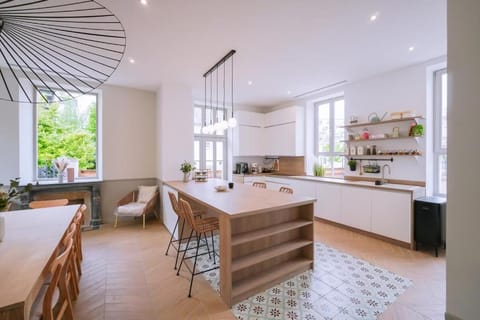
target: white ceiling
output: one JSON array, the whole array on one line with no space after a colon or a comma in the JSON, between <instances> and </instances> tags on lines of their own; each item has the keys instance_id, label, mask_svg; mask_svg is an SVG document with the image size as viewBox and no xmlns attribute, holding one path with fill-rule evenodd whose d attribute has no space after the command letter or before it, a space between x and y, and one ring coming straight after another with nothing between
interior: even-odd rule
<instances>
[{"instance_id":1,"label":"white ceiling","mask_svg":"<svg viewBox=\"0 0 480 320\"><path fill-rule=\"evenodd\" d=\"M108 83L156 91L164 83L176 83L190 86L195 98L203 101L203 74L231 49L235 49L235 103L256 106L274 106L285 102L297 95L344 80L351 82L391 70L446 55L446 0L201 0L148 0L148 6L142 6L139 0L100 0L123 22L127 35L127 48L123 61ZM373 12L379 12L378 20L373 24L369 19ZM135 65L128 62L130 56L136 60ZM411 46L416 47L412 53L407 49ZM246 85L249 80L253 81L253 86Z\"/></svg>"}]
</instances>

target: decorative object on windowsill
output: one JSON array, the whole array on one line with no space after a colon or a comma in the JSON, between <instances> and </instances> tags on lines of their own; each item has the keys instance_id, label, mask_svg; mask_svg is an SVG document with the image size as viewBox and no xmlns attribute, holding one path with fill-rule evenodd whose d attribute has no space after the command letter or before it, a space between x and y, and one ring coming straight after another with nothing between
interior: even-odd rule
<instances>
[{"instance_id":1,"label":"decorative object on windowsill","mask_svg":"<svg viewBox=\"0 0 480 320\"><path fill-rule=\"evenodd\" d=\"M231 50L204 74L204 103L205 109L210 108L211 110L209 119L205 120L204 124L201 130L202 134L213 134L216 132L222 132L229 128L233 128L237 126L237 121L234 117L234 103L233 92L234 88L233 75L233 56L236 52L235 50ZM227 90L226 85L226 64L229 59L231 63L230 72L231 79L230 88L231 117L227 120L226 94ZM219 77L218 72L220 68L222 68L223 74L222 80L223 86L223 91L222 104L219 100ZM215 92L216 96L215 103L213 100L213 79L214 73L216 76L216 88ZM207 108L207 78L210 77L209 94L209 105ZM221 111L223 116L221 119L219 116L219 111ZM210 120L208 126L207 124L207 120Z\"/></svg>"},{"instance_id":2,"label":"decorative object on windowsill","mask_svg":"<svg viewBox=\"0 0 480 320\"><path fill-rule=\"evenodd\" d=\"M184 174L183 178L183 182L187 182L189 181L191 170L192 172L195 168L192 164L186 161L184 161L181 165L180 169L183 173Z\"/></svg>"},{"instance_id":3,"label":"decorative object on windowsill","mask_svg":"<svg viewBox=\"0 0 480 320\"><path fill-rule=\"evenodd\" d=\"M32 184L30 183L25 186L26 187L20 188L19 186L20 182L20 178L18 177L10 180L10 184L7 189L3 184L0 184L0 212L9 210L11 203L11 201L19 196L28 192L32 189Z\"/></svg>"},{"instance_id":4,"label":"decorative object on windowsill","mask_svg":"<svg viewBox=\"0 0 480 320\"><path fill-rule=\"evenodd\" d=\"M98 88L111 76L121 62L126 46L126 38L125 31L121 23L113 13L96 1L57 0L31 1L0 1L0 63L2 67L2 76L0 82L0 100L14 101L32 103L48 102L55 96L60 101L70 100ZM68 93L63 97L55 95L58 88ZM39 95L40 99L32 98L33 92ZM14 94L18 90L20 94Z\"/></svg>"},{"instance_id":5,"label":"decorative object on windowsill","mask_svg":"<svg viewBox=\"0 0 480 320\"><path fill-rule=\"evenodd\" d=\"M314 176L323 177L325 174L325 169L322 164L320 164L317 162L315 162L313 168L313 170Z\"/></svg>"},{"instance_id":6,"label":"decorative object on windowsill","mask_svg":"<svg viewBox=\"0 0 480 320\"><path fill-rule=\"evenodd\" d=\"M424 132L424 128L422 124L416 124L416 122L413 122L410 127L409 134L409 136L420 137L422 137Z\"/></svg>"},{"instance_id":7,"label":"decorative object on windowsill","mask_svg":"<svg viewBox=\"0 0 480 320\"><path fill-rule=\"evenodd\" d=\"M53 161L55 167L57 171L58 182L59 184L63 183L65 172L66 169L69 163L67 158L65 157L59 157Z\"/></svg>"},{"instance_id":8,"label":"decorative object on windowsill","mask_svg":"<svg viewBox=\"0 0 480 320\"><path fill-rule=\"evenodd\" d=\"M350 169L350 171L356 171L357 163L357 161L353 159L351 159L348 161L348 165Z\"/></svg>"}]
</instances>

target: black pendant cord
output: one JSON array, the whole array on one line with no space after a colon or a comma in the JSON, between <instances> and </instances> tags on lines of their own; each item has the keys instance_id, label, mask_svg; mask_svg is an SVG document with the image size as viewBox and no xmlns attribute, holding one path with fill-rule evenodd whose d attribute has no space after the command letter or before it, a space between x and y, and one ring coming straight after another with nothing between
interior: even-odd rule
<instances>
[{"instance_id":1,"label":"black pendant cord","mask_svg":"<svg viewBox=\"0 0 480 320\"><path fill-rule=\"evenodd\" d=\"M209 105L210 111L210 126L213 125L213 114L212 99L213 95L212 90L213 90L212 75L210 75L210 107Z\"/></svg>"},{"instance_id":2,"label":"black pendant cord","mask_svg":"<svg viewBox=\"0 0 480 320\"><path fill-rule=\"evenodd\" d=\"M231 57L231 117L234 118L234 107L233 90L234 90L233 88L234 70L233 54Z\"/></svg>"},{"instance_id":3,"label":"black pendant cord","mask_svg":"<svg viewBox=\"0 0 480 320\"><path fill-rule=\"evenodd\" d=\"M226 67L225 66L225 62L223 65L223 121L226 121L226 108L225 103L226 89L225 82L226 70L225 72Z\"/></svg>"},{"instance_id":4,"label":"black pendant cord","mask_svg":"<svg viewBox=\"0 0 480 320\"><path fill-rule=\"evenodd\" d=\"M0 0L0 63L3 67L0 71L0 100L35 103L70 100L97 88L110 78L122 60L126 46L125 28L114 14L95 0ZM14 96L12 92L20 92L21 96ZM59 95L57 91L64 91L66 95ZM47 99L47 91L54 100Z\"/></svg>"},{"instance_id":5,"label":"black pendant cord","mask_svg":"<svg viewBox=\"0 0 480 320\"><path fill-rule=\"evenodd\" d=\"M216 73L216 105L215 116L217 124L219 122L218 111L218 93L219 86L218 79L218 68L217 66Z\"/></svg>"},{"instance_id":6,"label":"black pendant cord","mask_svg":"<svg viewBox=\"0 0 480 320\"><path fill-rule=\"evenodd\" d=\"M204 81L204 108L205 116L203 120L202 118L204 125L205 128L207 125L206 113L207 107L207 80L205 76Z\"/></svg>"}]
</instances>

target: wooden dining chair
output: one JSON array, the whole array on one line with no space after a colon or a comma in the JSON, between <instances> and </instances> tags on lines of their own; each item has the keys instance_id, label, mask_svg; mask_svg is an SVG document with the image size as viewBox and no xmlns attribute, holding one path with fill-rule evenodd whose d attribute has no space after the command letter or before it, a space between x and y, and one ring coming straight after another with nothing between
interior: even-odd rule
<instances>
[{"instance_id":1,"label":"wooden dining chair","mask_svg":"<svg viewBox=\"0 0 480 320\"><path fill-rule=\"evenodd\" d=\"M267 186L265 182L258 182L256 181L252 183L252 185L253 187L266 189L267 187Z\"/></svg>"},{"instance_id":2,"label":"wooden dining chair","mask_svg":"<svg viewBox=\"0 0 480 320\"><path fill-rule=\"evenodd\" d=\"M179 205L177 198L174 193L168 192L169 197L171 204L173 210L177 216L177 220L172 233L170 239L165 255L168 255L168 252L171 246L176 249L176 257L174 269L176 270L178 262L179 254L182 250L180 248L180 244L188 238L183 238L183 234L186 221L182 209ZM201 210L193 210L193 215L194 213L195 218L200 218L205 212ZM176 240L173 239L175 232L178 229L179 230L178 239ZM181 227L179 226L180 220L182 223Z\"/></svg>"},{"instance_id":3,"label":"wooden dining chair","mask_svg":"<svg viewBox=\"0 0 480 320\"><path fill-rule=\"evenodd\" d=\"M52 275L51 281L40 290L44 292L34 304L30 319L52 320L69 319L74 319L73 310L68 288L67 279L67 269L69 257L72 253L73 244L74 242L72 237L66 242L66 246L61 254L57 256L48 269Z\"/></svg>"},{"instance_id":4,"label":"wooden dining chair","mask_svg":"<svg viewBox=\"0 0 480 320\"><path fill-rule=\"evenodd\" d=\"M292 194L293 194L293 189L288 187L282 186L281 188L280 186L279 192L287 193Z\"/></svg>"},{"instance_id":5,"label":"wooden dining chair","mask_svg":"<svg viewBox=\"0 0 480 320\"><path fill-rule=\"evenodd\" d=\"M72 222L67 232L62 240L63 247L66 248L70 240L73 239L72 251L68 259L66 269L67 267L66 276L66 281L70 287L70 291L72 300L76 300L79 294L79 276L78 271L76 265L76 253L77 249L75 240L77 229L77 225L73 222Z\"/></svg>"},{"instance_id":6,"label":"wooden dining chair","mask_svg":"<svg viewBox=\"0 0 480 320\"><path fill-rule=\"evenodd\" d=\"M196 272L197 258L202 255L209 254L209 249L207 253L199 253L199 249L201 246L201 242L202 234L206 238L207 233L210 232L212 242L212 246L214 265L216 265L216 256L213 238L213 231L219 230L219 222L218 218L205 218L195 219L191 206L187 201L180 199L179 203L182 209L186 219L191 229L190 235L187 241L186 247L184 251L180 265L177 271L177 276L180 274L181 268L185 259L194 259L193 265L193 269L191 269L191 276L188 297L191 297L191 294L194 276L219 268L219 266ZM187 256L187 252L192 249L195 249L195 255ZM195 231L195 241L192 242L192 236ZM189 247L190 243L194 243L192 248Z\"/></svg>"},{"instance_id":7,"label":"wooden dining chair","mask_svg":"<svg viewBox=\"0 0 480 320\"><path fill-rule=\"evenodd\" d=\"M68 199L56 199L52 200L38 200L32 201L29 203L29 207L33 209L41 208L54 207L60 206L64 206L68 204Z\"/></svg>"},{"instance_id":8,"label":"wooden dining chair","mask_svg":"<svg viewBox=\"0 0 480 320\"><path fill-rule=\"evenodd\" d=\"M81 233L81 227L84 219L84 215L86 210L86 205L82 204L74 217L73 222L76 226L76 231L74 236L75 248L75 254L74 254L76 269L79 276L82 274L81 266L81 262L83 259L82 238Z\"/></svg>"}]
</instances>

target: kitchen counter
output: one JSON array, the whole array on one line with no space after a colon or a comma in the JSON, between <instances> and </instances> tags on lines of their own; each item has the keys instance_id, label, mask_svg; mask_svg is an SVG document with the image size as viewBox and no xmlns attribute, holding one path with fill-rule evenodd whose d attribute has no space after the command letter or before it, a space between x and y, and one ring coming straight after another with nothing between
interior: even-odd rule
<instances>
[{"instance_id":1,"label":"kitchen counter","mask_svg":"<svg viewBox=\"0 0 480 320\"><path fill-rule=\"evenodd\" d=\"M220 295L223 301L230 307L234 304L304 271L313 268L313 210L315 199L307 196L287 194L265 189L253 188L247 185L236 184L234 188L219 193L213 188L217 185L226 185L226 181L215 179L211 179L206 182L190 182L173 181L163 182L167 186L178 191L178 197L189 202L211 214L218 216L220 228L219 232L220 252Z\"/></svg>"}]
</instances>

